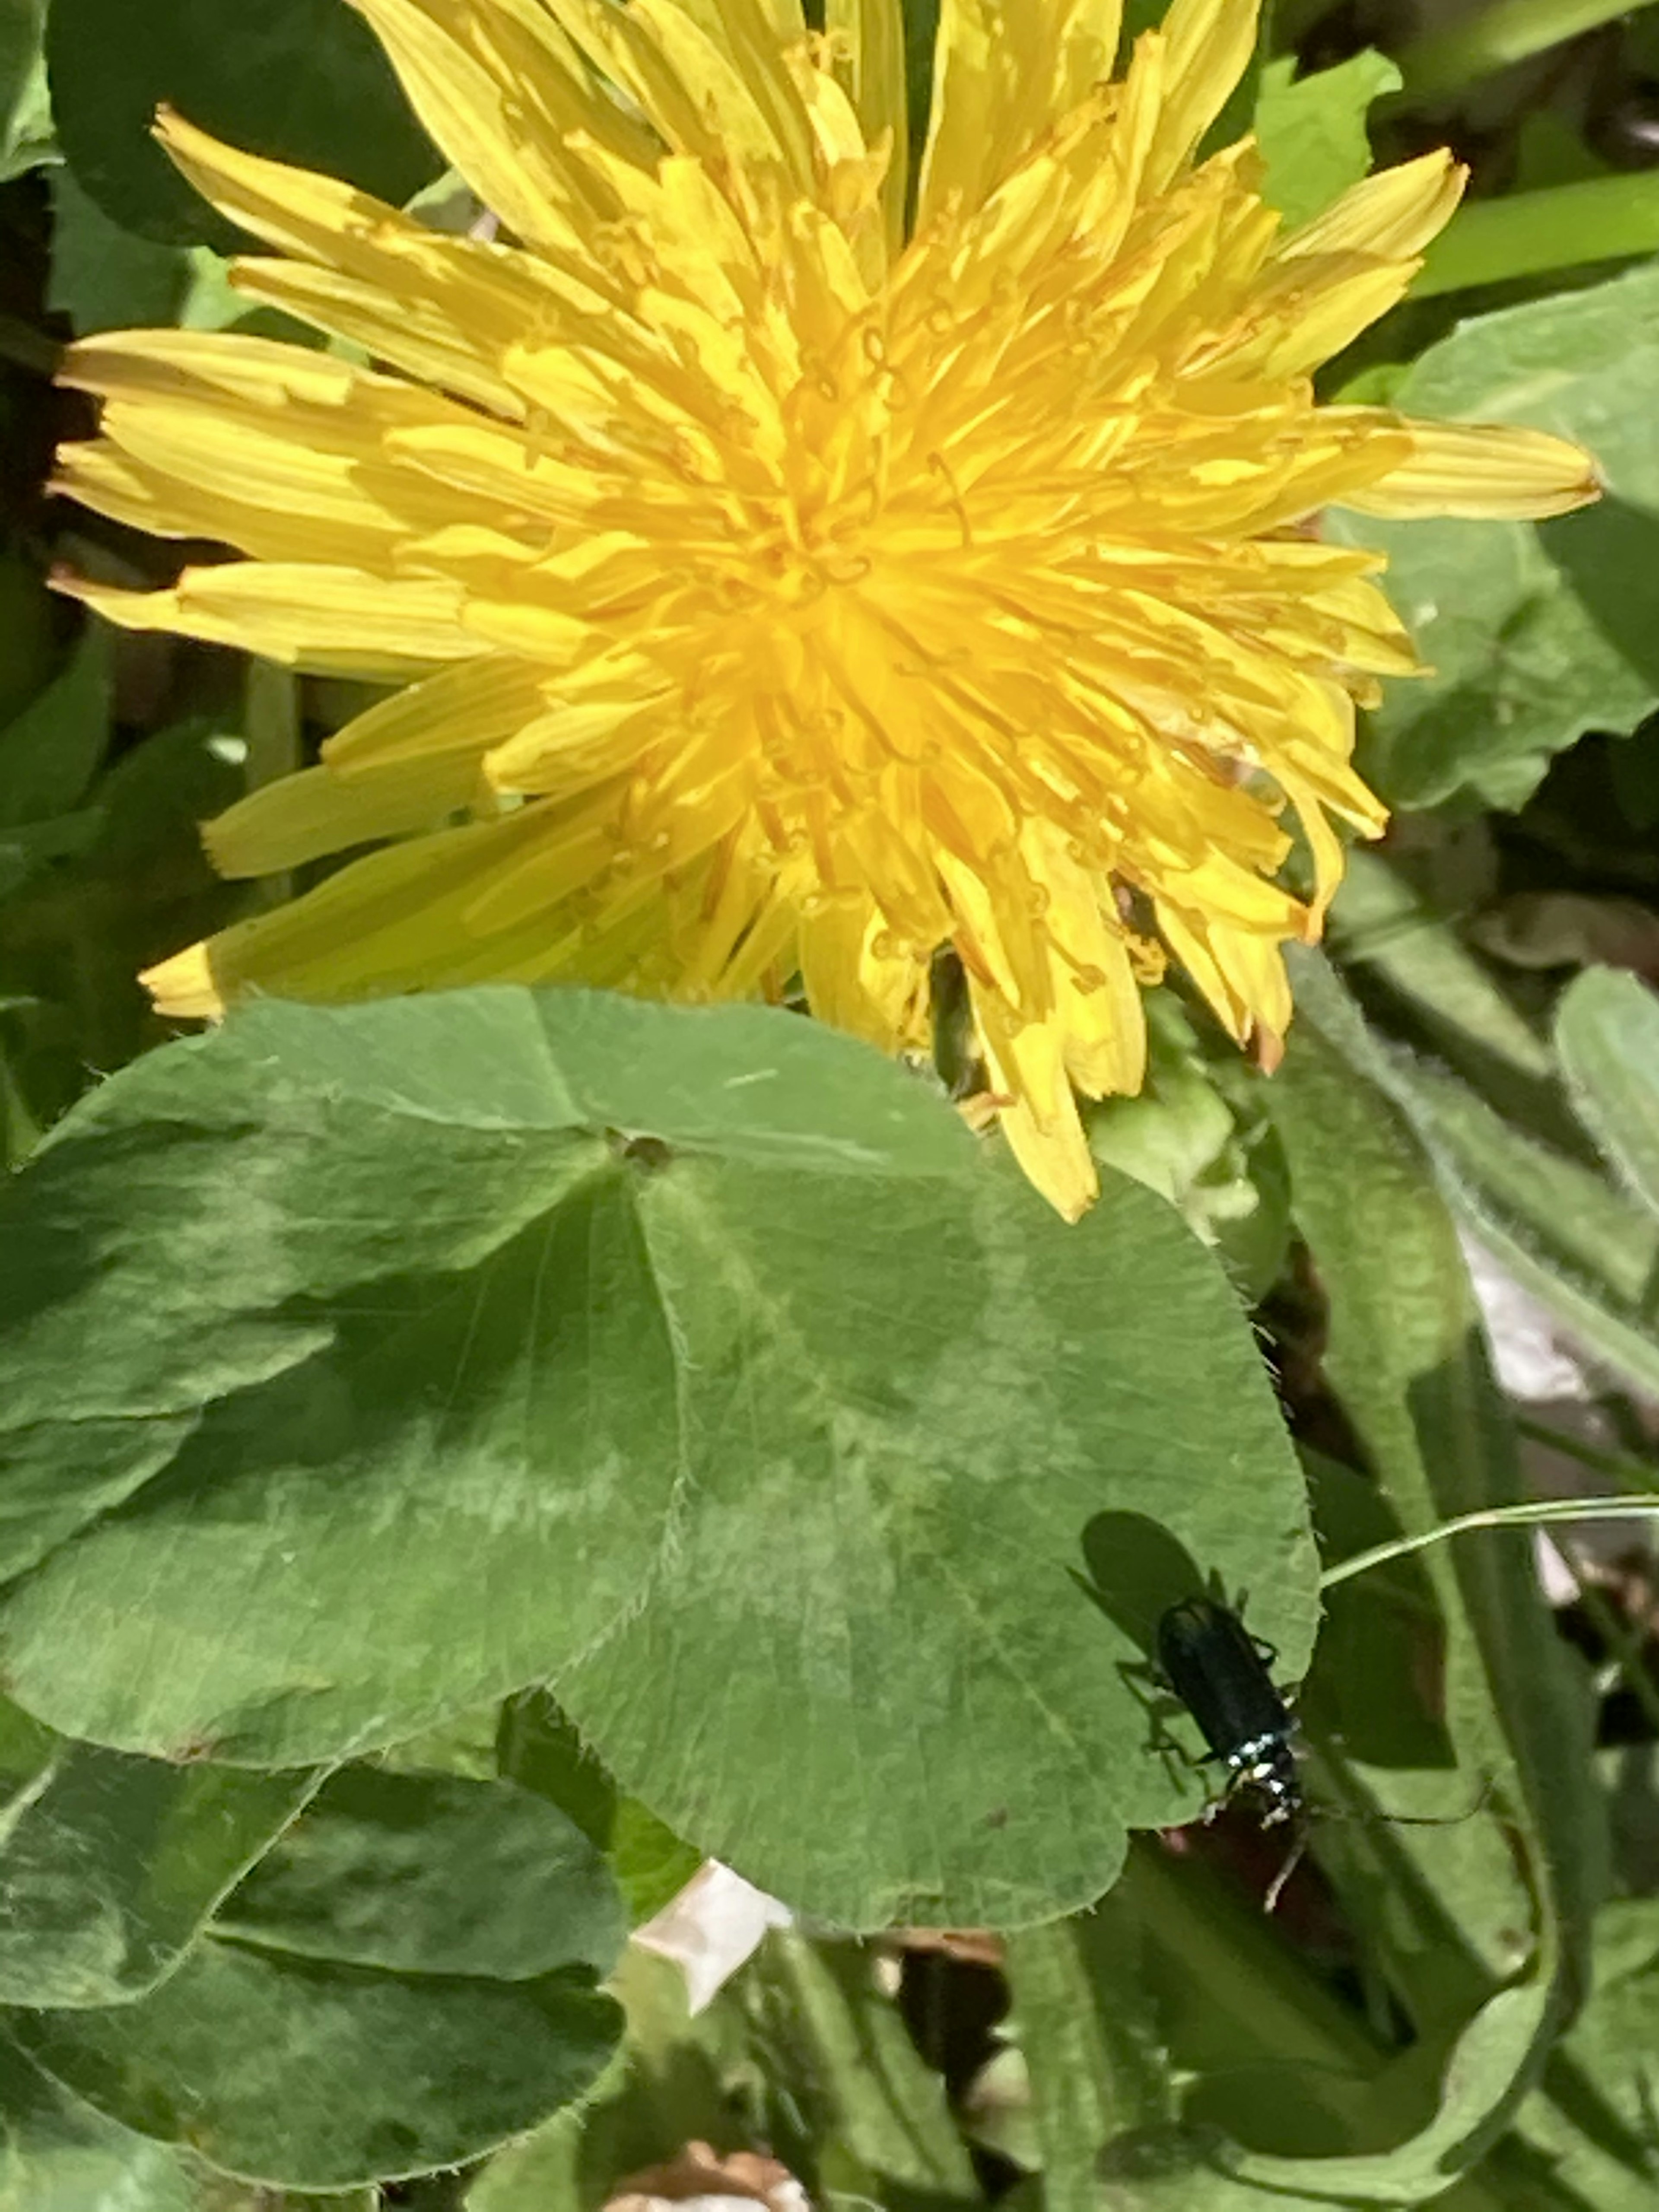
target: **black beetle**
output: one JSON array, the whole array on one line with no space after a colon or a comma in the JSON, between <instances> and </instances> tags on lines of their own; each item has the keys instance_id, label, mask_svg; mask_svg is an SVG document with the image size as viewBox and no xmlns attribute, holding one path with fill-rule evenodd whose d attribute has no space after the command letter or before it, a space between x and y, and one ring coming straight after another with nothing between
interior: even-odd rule
<instances>
[{"instance_id":1,"label":"black beetle","mask_svg":"<svg viewBox=\"0 0 1659 2212\"><path fill-rule=\"evenodd\" d=\"M1265 1802L1261 1820L1264 1827L1298 1820L1304 1808L1294 1752L1295 1722L1268 1669L1272 1650L1251 1636L1237 1613L1212 1598L1194 1595L1171 1607L1160 1620L1157 1633L1158 1662L1170 1688L1191 1712L1213 1759L1228 1768L1226 1795L1246 1790Z\"/></svg>"}]
</instances>

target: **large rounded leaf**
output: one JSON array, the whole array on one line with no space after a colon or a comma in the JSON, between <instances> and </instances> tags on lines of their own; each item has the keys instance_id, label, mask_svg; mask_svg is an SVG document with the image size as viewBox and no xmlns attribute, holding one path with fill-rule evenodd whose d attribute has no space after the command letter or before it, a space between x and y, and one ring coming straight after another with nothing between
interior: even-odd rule
<instances>
[{"instance_id":1,"label":"large rounded leaf","mask_svg":"<svg viewBox=\"0 0 1659 2212\"><path fill-rule=\"evenodd\" d=\"M1627 732L1659 702L1659 650L1656 649L1650 580L1659 556L1659 459L1650 430L1651 396L1659 370L1659 270L1650 264L1608 282L1469 319L1414 363L1390 399L1407 414L1532 425L1582 442L1592 453L1607 492L1596 505L1540 524L1331 517L1330 535L1388 553L1387 590L1428 666L1422 680L1392 686L1372 718L1363 763L1370 780L1395 806L1432 805L1465 790L1494 805L1519 806L1541 780L1551 757L1590 728Z\"/></svg>"},{"instance_id":2,"label":"large rounded leaf","mask_svg":"<svg viewBox=\"0 0 1659 2212\"><path fill-rule=\"evenodd\" d=\"M239 146L341 176L396 204L410 197L442 166L412 115L383 53L366 25L340 0L52 0L46 46L54 118L63 153L86 191L124 228L170 244L235 245L240 234L209 207L174 169L151 135L156 108L164 104Z\"/></svg>"},{"instance_id":3,"label":"large rounded leaf","mask_svg":"<svg viewBox=\"0 0 1659 2212\"><path fill-rule=\"evenodd\" d=\"M1121 1863L1124 1827L1191 1814L1198 1792L1149 1753L1144 1695L1123 1671L1146 1648L1154 1558L1251 1595L1250 1623L1298 1668L1317 1611L1301 1484L1247 1324L1218 1267L1159 1199L1118 1177L1081 1225L1067 1227L924 1085L858 1044L788 1014L742 1008L689 1012L587 994L494 988L335 1012L264 1004L215 1036L152 1055L93 1094L14 1187L1 1228L20 1255L0 1291L14 1380L1 1418L31 1425L35 1460L64 1419L194 1423L160 1474L124 1455L109 1481L84 1449L70 1467L87 1525L66 1537L60 1493L48 1550L0 1604L12 1694L64 1730L125 1747L281 1765L367 1750L526 1683L544 1680L623 1784L684 1837L791 1901L841 1921L1036 1919L1097 1895Z\"/></svg>"},{"instance_id":4,"label":"large rounded leaf","mask_svg":"<svg viewBox=\"0 0 1659 2212\"><path fill-rule=\"evenodd\" d=\"M181 1765L57 1739L0 1704L0 1777L6 1797L0 1822L0 2005L110 2007L143 1993L172 1971L222 1898L264 1850L315 1787L315 1777L302 1771L266 1775L209 1765Z\"/></svg>"},{"instance_id":5,"label":"large rounded leaf","mask_svg":"<svg viewBox=\"0 0 1659 2212\"><path fill-rule=\"evenodd\" d=\"M5 2125L4 2194L0 2199L11 2212L204 2212L186 2162L172 2148L122 2128L73 2097L44 2074L7 2039L0 2035L0 2106Z\"/></svg>"},{"instance_id":6,"label":"large rounded leaf","mask_svg":"<svg viewBox=\"0 0 1659 2212\"><path fill-rule=\"evenodd\" d=\"M411 1972L482 1975L507 1980L531 1978L568 1966L585 1965L603 1974L613 1966L627 1933L622 1899L599 1850L557 1807L514 1784L351 1766L330 1778L313 1802L219 1909L216 1928L275 1949Z\"/></svg>"},{"instance_id":7,"label":"large rounded leaf","mask_svg":"<svg viewBox=\"0 0 1659 2212\"><path fill-rule=\"evenodd\" d=\"M281 1955L208 1938L170 1980L137 2002L107 2011L17 2012L6 2016L10 2033L43 2069L88 2103L142 2135L188 2145L225 2172L301 2190L336 2188L458 2164L526 2130L580 2095L598 2075L618 2039L621 2008L570 1973L511 1982L392 1974Z\"/></svg>"}]
</instances>

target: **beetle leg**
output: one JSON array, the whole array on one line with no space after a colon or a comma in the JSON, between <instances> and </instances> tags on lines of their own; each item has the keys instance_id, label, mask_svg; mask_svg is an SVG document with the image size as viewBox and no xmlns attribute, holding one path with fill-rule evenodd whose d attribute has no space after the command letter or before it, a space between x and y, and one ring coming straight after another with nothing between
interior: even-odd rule
<instances>
[{"instance_id":1,"label":"beetle leg","mask_svg":"<svg viewBox=\"0 0 1659 2212\"><path fill-rule=\"evenodd\" d=\"M1161 1669L1150 1659L1119 1662L1118 1671L1146 1715L1149 1731L1145 1750L1160 1758L1171 1786L1178 1786L1183 1776L1213 1758L1212 1753L1195 1757L1166 1725L1170 1719L1185 1714L1187 1708L1175 1692Z\"/></svg>"}]
</instances>

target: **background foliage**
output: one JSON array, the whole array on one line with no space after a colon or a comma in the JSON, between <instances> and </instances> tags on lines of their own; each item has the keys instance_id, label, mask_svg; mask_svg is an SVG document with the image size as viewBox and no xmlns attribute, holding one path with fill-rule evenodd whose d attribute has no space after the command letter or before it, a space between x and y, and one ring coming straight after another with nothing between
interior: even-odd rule
<instances>
[{"instance_id":1,"label":"background foliage","mask_svg":"<svg viewBox=\"0 0 1659 2212\"><path fill-rule=\"evenodd\" d=\"M1593 447L1609 490L1600 507L1544 526L1382 525L1392 593L1434 667L1370 718L1361 765L1399 813L1382 853L1357 854L1276 1078L1240 1066L1175 984L1157 995L1150 1089L1095 1115L1102 1203L1067 1229L959 1119L938 1082L776 1009L680 1012L580 994L486 989L336 1012L257 1006L212 1036L170 1039L131 979L246 900L206 869L197 822L313 754L362 695L157 637L112 637L49 592L51 568L153 581L165 550L46 497L51 448L85 418L49 380L64 337L139 322L281 327L226 287L231 230L184 189L147 136L154 106L443 216L444 180L369 37L340 0L0 0L0 1134L13 1175L0 1200L0 2203L29 2212L585 2211L689 2142L772 2152L822 2201L1199 2212L1340 2203L1615 2212L1653 2203L1659 2033L1659 1709L1650 1556L1581 1554L1553 1613L1523 1534L1485 1533L1321 1590L1321 1573L1381 1539L1522 1496L1545 1443L1598 1489L1655 1489L1659 1332L1659 656L1650 600L1659 550L1659 11L1523 0L1415 16L1396 0L1282 0L1224 130L1257 129L1273 202L1299 221L1383 157L1452 138L1475 185L1407 301L1332 371L1330 394L1545 425ZM1202 1827L1203 1778L1155 1744L1143 1665L1164 1607L1208 1583L1238 1604L1302 1695L1311 1849L1271 1921L1259 1909L1282 1854L1242 1808ZM625 1942L714 1853L797 1914L695 2018L676 1968ZM1492 1365L1468 1240L1579 1356L1541 1382ZM914 125L922 127L934 11L907 9Z\"/></svg>"}]
</instances>

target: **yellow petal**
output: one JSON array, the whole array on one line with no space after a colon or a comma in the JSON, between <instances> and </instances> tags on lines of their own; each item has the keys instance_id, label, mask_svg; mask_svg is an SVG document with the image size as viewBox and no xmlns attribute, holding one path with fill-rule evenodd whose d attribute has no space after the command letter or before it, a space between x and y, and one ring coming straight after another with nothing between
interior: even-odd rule
<instances>
[{"instance_id":1,"label":"yellow petal","mask_svg":"<svg viewBox=\"0 0 1659 2212\"><path fill-rule=\"evenodd\" d=\"M941 0L936 36L930 126L923 157L917 216L920 229L955 198L969 213L983 204L1051 126L1056 114L1082 100L1092 83L1108 76L1116 41L1120 9L1117 0L1085 0L1004 8L998 0Z\"/></svg>"},{"instance_id":2,"label":"yellow petal","mask_svg":"<svg viewBox=\"0 0 1659 2212\"><path fill-rule=\"evenodd\" d=\"M331 739L320 766L258 793L208 832L227 872L270 871L387 839L299 900L162 964L161 1001L198 1013L247 989L332 998L491 978L585 981L667 995L780 994L798 973L815 1012L896 1050L925 1044L936 954L955 948L1009 1144L1063 1212L1079 1212L1095 1187L1077 1096L1136 1087L1146 1050L1141 997L1164 957L1129 918L1146 913L1232 1035L1270 1064L1291 1013L1283 945L1317 935L1352 832L1376 834L1384 812L1352 765L1354 711L1416 661L1375 581L1381 560L1318 543L1310 520L1333 502L1396 513L1559 513L1595 489L1583 457L1549 438L1319 404L1310 373L1398 297L1461 185L1444 154L1385 173L1282 239L1250 141L1194 161L1257 39L1256 0L1176 0L1111 84L1118 0L942 0L918 232L900 242L908 141L901 0L823 0L821 35L793 0L358 0L428 125L503 228L499 240L445 238L342 184L235 152L173 118L162 133L181 168L270 250L237 266L244 287L349 341L376 366L237 338L127 333L76 348L69 374L103 400L101 434L61 456L59 483L104 514L251 556L143 594L70 585L120 622L239 644L298 666L420 679ZM1310 901L1285 889L1298 824L1313 875Z\"/></svg>"},{"instance_id":3,"label":"yellow petal","mask_svg":"<svg viewBox=\"0 0 1659 2212\"><path fill-rule=\"evenodd\" d=\"M329 269L270 257L241 256L229 263L228 279L237 292L253 301L276 308L395 366L412 380L516 422L526 414L524 398L494 366L508 344L519 338L532 304L521 300L518 317L501 326L498 344L490 344L489 318L478 309L481 285L469 288L471 313L465 326L444 309L441 282L432 288L439 297L422 300L407 278L398 291Z\"/></svg>"},{"instance_id":4,"label":"yellow petal","mask_svg":"<svg viewBox=\"0 0 1659 2212\"><path fill-rule=\"evenodd\" d=\"M1250 1010L1213 954L1210 930L1200 913L1182 912L1171 903L1159 900L1156 904L1158 928L1177 963L1195 986L1227 1033L1241 1046L1249 1042L1251 1024Z\"/></svg>"},{"instance_id":5,"label":"yellow petal","mask_svg":"<svg viewBox=\"0 0 1659 2212\"><path fill-rule=\"evenodd\" d=\"M1139 1091L1146 1073L1146 1030L1141 995L1118 920L1110 881L1092 878L1055 836L1027 835L1033 878L1048 895L1042 919L1051 945L1052 994L1066 1073L1078 1088L1091 1097Z\"/></svg>"},{"instance_id":6,"label":"yellow petal","mask_svg":"<svg viewBox=\"0 0 1659 2212\"><path fill-rule=\"evenodd\" d=\"M738 174L750 167L784 184L800 179L803 161L810 167L810 138L802 118L787 117L788 94L775 82L751 85L694 20L671 0L648 0L638 8L618 9L609 0L544 0L549 12L597 69L624 89L669 148L703 162L715 176L728 173L721 157L732 155Z\"/></svg>"},{"instance_id":7,"label":"yellow petal","mask_svg":"<svg viewBox=\"0 0 1659 2212\"><path fill-rule=\"evenodd\" d=\"M486 648L459 625L459 594L442 582L391 582L344 568L314 565L246 562L186 569L173 589L139 593L70 578L55 579L58 586L122 628L179 634L240 648L308 672L394 682L427 672L433 663L469 657Z\"/></svg>"},{"instance_id":8,"label":"yellow petal","mask_svg":"<svg viewBox=\"0 0 1659 2212\"><path fill-rule=\"evenodd\" d=\"M1468 172L1442 148L1366 177L1346 191L1316 218L1291 234L1279 250L1282 260L1349 252L1396 261L1415 258L1449 221L1461 199Z\"/></svg>"},{"instance_id":9,"label":"yellow petal","mask_svg":"<svg viewBox=\"0 0 1659 2212\"><path fill-rule=\"evenodd\" d=\"M281 872L354 846L441 826L447 816L466 806L477 791L477 763L453 757L436 761L400 762L346 782L321 766L304 769L263 787L227 811L204 829L204 842L218 872L231 878Z\"/></svg>"},{"instance_id":10,"label":"yellow petal","mask_svg":"<svg viewBox=\"0 0 1659 2212\"><path fill-rule=\"evenodd\" d=\"M1066 1220L1076 1220L1098 1194L1098 1178L1064 1066L1063 1052L1057 1032L1047 1024L1030 1024L1017 1030L1002 1018L994 1005L975 995L975 1012L1002 1132L1024 1174Z\"/></svg>"},{"instance_id":11,"label":"yellow petal","mask_svg":"<svg viewBox=\"0 0 1659 2212\"><path fill-rule=\"evenodd\" d=\"M501 654L458 663L376 703L333 732L322 747L323 762L344 782L395 762L422 760L465 751L479 761L545 710L544 675L538 670Z\"/></svg>"},{"instance_id":12,"label":"yellow petal","mask_svg":"<svg viewBox=\"0 0 1659 2212\"><path fill-rule=\"evenodd\" d=\"M866 146L887 149L887 167L881 191L889 257L896 259L902 246L908 165L908 137L903 27L898 0L827 0L826 27L837 76L849 94Z\"/></svg>"},{"instance_id":13,"label":"yellow petal","mask_svg":"<svg viewBox=\"0 0 1659 2212\"><path fill-rule=\"evenodd\" d=\"M1411 455L1370 485L1346 495L1340 502L1363 513L1396 519L1437 515L1509 520L1534 520L1566 513L1597 499L1602 488L1593 461L1580 447L1540 431L1519 428L1389 419L1412 438Z\"/></svg>"},{"instance_id":14,"label":"yellow petal","mask_svg":"<svg viewBox=\"0 0 1659 2212\"><path fill-rule=\"evenodd\" d=\"M559 933L544 912L529 928L489 936L467 928L465 915L496 871L513 865L546 833L544 822L529 808L501 822L445 831L398 844L349 864L296 901L228 928L143 978L161 1012L195 1016L250 991L327 1002L461 982L480 974L507 974L527 958L540 957Z\"/></svg>"},{"instance_id":15,"label":"yellow petal","mask_svg":"<svg viewBox=\"0 0 1659 2212\"><path fill-rule=\"evenodd\" d=\"M358 843L440 827L447 816L475 805L489 813L496 804L482 767L488 751L544 711L543 696L532 673L515 662L495 659L457 664L377 703L338 730L323 746L322 765L261 787L204 827L204 840L217 869L228 877L250 877L286 870Z\"/></svg>"},{"instance_id":16,"label":"yellow petal","mask_svg":"<svg viewBox=\"0 0 1659 2212\"><path fill-rule=\"evenodd\" d=\"M337 272L340 283L330 288L296 265L276 303L368 345L376 356L415 373L435 349L444 362L443 385L502 414L522 414L521 399L490 370L502 350L556 313L562 291L546 266L507 249L441 235L342 182L228 147L180 117L163 113L156 131L174 165L227 216L284 253ZM240 264L251 295L273 297L284 285L268 263L254 258Z\"/></svg>"},{"instance_id":17,"label":"yellow petal","mask_svg":"<svg viewBox=\"0 0 1659 2212\"><path fill-rule=\"evenodd\" d=\"M769 12L754 0L630 0L631 10L647 27L663 59L731 152L744 163L769 167L776 163L799 191L811 193L814 138L799 82L788 61L793 46L805 45L805 30L798 10ZM682 150L702 152L702 143Z\"/></svg>"},{"instance_id":18,"label":"yellow petal","mask_svg":"<svg viewBox=\"0 0 1659 2212\"><path fill-rule=\"evenodd\" d=\"M84 342L68 355L64 379L104 398L100 447L66 450L64 477L88 492L103 475L112 498L172 510L174 530L220 538L264 561L296 560L325 541L337 565L386 569L402 539L456 518L456 499L388 453L389 433L414 422L441 421L452 410L443 403L389 379L296 349L228 332L126 333ZM100 454L119 459L117 469L106 468Z\"/></svg>"},{"instance_id":19,"label":"yellow petal","mask_svg":"<svg viewBox=\"0 0 1659 2212\"><path fill-rule=\"evenodd\" d=\"M1282 1042L1292 1011L1291 994L1280 943L1253 933L1230 929L1224 925L1211 930L1211 943L1222 966L1250 1012L1255 1034Z\"/></svg>"},{"instance_id":20,"label":"yellow petal","mask_svg":"<svg viewBox=\"0 0 1659 2212\"><path fill-rule=\"evenodd\" d=\"M158 1014L183 1019L218 1019L225 1012L227 1001L214 977L210 941L202 940L141 972L137 981L149 994Z\"/></svg>"},{"instance_id":21,"label":"yellow petal","mask_svg":"<svg viewBox=\"0 0 1659 2212\"><path fill-rule=\"evenodd\" d=\"M1164 90L1155 134L1147 158L1142 191L1161 190L1192 154L1212 123L1218 117L1249 64L1256 40L1261 0L1172 0L1160 27L1166 56Z\"/></svg>"},{"instance_id":22,"label":"yellow petal","mask_svg":"<svg viewBox=\"0 0 1659 2212\"><path fill-rule=\"evenodd\" d=\"M479 197L521 240L556 251L579 244L582 194L562 153L564 134L580 126L645 153L639 134L629 131L622 114L592 99L572 46L534 0L494 0L488 9L444 0L349 0L380 38L418 116Z\"/></svg>"}]
</instances>

